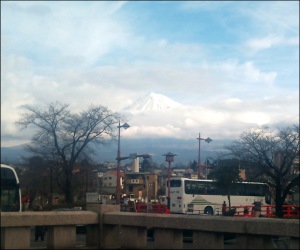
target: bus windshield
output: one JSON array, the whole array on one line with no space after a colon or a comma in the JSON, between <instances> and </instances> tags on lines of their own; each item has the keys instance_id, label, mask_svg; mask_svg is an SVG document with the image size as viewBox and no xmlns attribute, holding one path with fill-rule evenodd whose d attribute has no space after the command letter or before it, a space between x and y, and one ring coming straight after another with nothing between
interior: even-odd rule
<instances>
[{"instance_id":1,"label":"bus windshield","mask_svg":"<svg viewBox=\"0 0 300 250\"><path fill-rule=\"evenodd\" d=\"M21 192L19 184L19 180L17 175L15 171L12 167L2 164L1 165L1 212L20 212L21 210Z\"/></svg>"}]
</instances>

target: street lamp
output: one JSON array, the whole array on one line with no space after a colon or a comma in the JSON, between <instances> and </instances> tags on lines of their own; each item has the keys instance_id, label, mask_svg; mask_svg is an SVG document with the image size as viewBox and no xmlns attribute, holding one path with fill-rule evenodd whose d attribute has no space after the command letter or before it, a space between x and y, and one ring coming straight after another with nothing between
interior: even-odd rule
<instances>
[{"instance_id":1,"label":"street lamp","mask_svg":"<svg viewBox=\"0 0 300 250\"><path fill-rule=\"evenodd\" d=\"M170 163L169 164L168 167L168 184L167 182L168 188L168 198L167 196L168 202L168 208L170 208L170 186L171 170L171 162L175 161L174 160L174 156L175 156L177 155L170 152L169 152L166 154L163 155L166 156L166 162Z\"/></svg>"},{"instance_id":2,"label":"street lamp","mask_svg":"<svg viewBox=\"0 0 300 250\"><path fill-rule=\"evenodd\" d=\"M121 166L120 165L121 161L120 144L120 128L124 128L125 130L129 128L130 126L129 124L125 123L122 125L120 125L120 121L119 120L118 131L118 143L117 160L117 177L116 194L116 204L119 205L120 203L121 188L120 177L120 170Z\"/></svg>"},{"instance_id":3,"label":"street lamp","mask_svg":"<svg viewBox=\"0 0 300 250\"><path fill-rule=\"evenodd\" d=\"M202 177L202 168L201 164L200 149L200 144L201 140L203 140L207 142L208 143L209 143L213 140L212 139L208 137L207 139L201 138L200 134L199 132L199 137L195 139L199 140L199 144L198 159L198 179L201 179Z\"/></svg>"}]
</instances>

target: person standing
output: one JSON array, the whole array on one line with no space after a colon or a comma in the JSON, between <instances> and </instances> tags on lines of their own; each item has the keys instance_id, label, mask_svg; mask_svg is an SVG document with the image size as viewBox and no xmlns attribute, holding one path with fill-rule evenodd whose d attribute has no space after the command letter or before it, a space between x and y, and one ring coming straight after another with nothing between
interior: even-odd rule
<instances>
[{"instance_id":1,"label":"person standing","mask_svg":"<svg viewBox=\"0 0 300 250\"><path fill-rule=\"evenodd\" d=\"M223 201L222 208L222 215L225 215L226 213L226 201Z\"/></svg>"}]
</instances>

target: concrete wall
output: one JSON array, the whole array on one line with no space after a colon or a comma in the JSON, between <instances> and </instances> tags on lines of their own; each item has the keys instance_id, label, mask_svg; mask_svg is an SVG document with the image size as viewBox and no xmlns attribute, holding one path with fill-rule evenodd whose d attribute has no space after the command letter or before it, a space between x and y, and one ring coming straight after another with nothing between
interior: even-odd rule
<instances>
[{"instance_id":1,"label":"concrete wall","mask_svg":"<svg viewBox=\"0 0 300 250\"><path fill-rule=\"evenodd\" d=\"M58 249L75 248L76 224L84 224L88 225L87 236L87 246L93 246L99 249L116 249L120 248L135 249L145 249L147 246L147 229L151 227L154 231L154 249L182 249L183 245L182 236L183 229L193 230L193 249L222 249L224 246L224 233L235 233L237 236L235 246L239 249L272 249L271 236L277 235L290 237L290 249L299 249L299 219L251 218L241 218L222 216L210 216L163 214L155 214L120 212L120 207L115 205L109 205L91 204L86 206L90 211L67 212L63 211L55 212L23 212L19 213L15 212L1 213L1 249L30 249L30 227L37 225L44 225L48 226L47 248L52 249Z\"/></svg>"}]
</instances>

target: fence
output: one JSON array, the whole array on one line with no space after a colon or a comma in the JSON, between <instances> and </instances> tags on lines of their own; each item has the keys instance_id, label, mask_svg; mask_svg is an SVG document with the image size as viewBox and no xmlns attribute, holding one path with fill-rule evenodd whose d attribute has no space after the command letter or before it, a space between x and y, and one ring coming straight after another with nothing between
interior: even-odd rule
<instances>
[{"instance_id":1,"label":"fence","mask_svg":"<svg viewBox=\"0 0 300 250\"><path fill-rule=\"evenodd\" d=\"M231 208L236 210L235 214L233 215L240 217L256 217L261 216L269 218L273 218L276 217L275 210L275 205L263 205L259 206L259 209L255 209L253 205L242 205L240 206L232 206ZM300 217L300 206L298 205L283 205L283 217L286 218L290 218L299 219ZM226 207L226 211L230 208Z\"/></svg>"}]
</instances>

